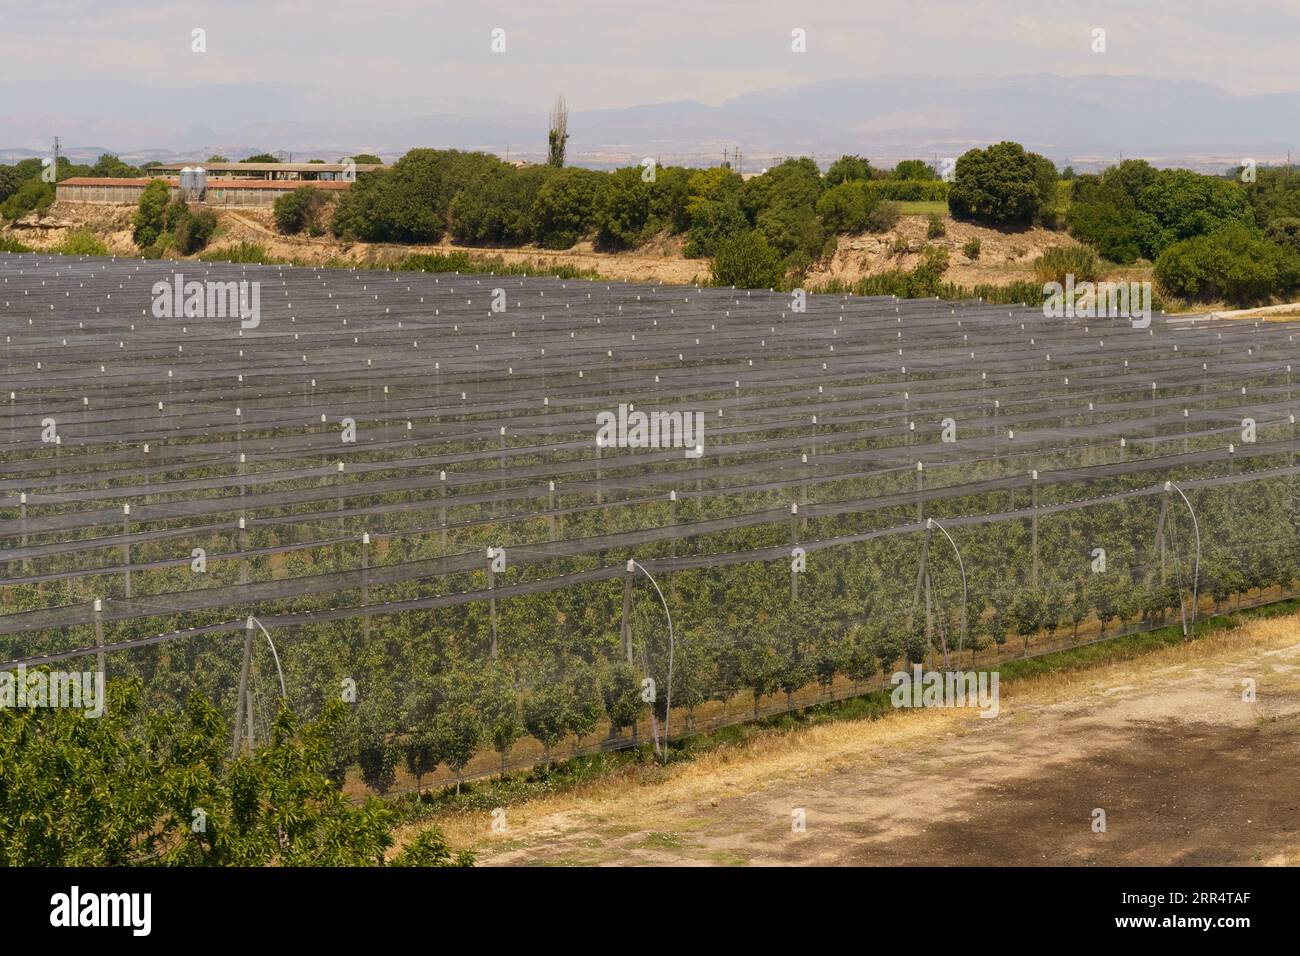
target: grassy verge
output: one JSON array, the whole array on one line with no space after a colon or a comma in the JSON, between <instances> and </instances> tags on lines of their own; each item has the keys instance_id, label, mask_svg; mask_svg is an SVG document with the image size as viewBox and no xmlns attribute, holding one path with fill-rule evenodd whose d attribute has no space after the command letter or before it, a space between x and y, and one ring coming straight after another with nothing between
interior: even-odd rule
<instances>
[{"instance_id":1,"label":"grassy verge","mask_svg":"<svg viewBox=\"0 0 1300 956\"><path fill-rule=\"evenodd\" d=\"M942 216L947 216L949 212L947 201L905 201L898 203L902 215L925 215L936 214Z\"/></svg>"}]
</instances>

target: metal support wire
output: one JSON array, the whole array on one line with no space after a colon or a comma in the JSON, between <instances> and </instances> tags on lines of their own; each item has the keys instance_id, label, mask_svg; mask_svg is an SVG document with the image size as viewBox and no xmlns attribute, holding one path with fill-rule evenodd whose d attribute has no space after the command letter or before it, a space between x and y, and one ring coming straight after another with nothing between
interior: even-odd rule
<instances>
[{"instance_id":1,"label":"metal support wire","mask_svg":"<svg viewBox=\"0 0 1300 956\"><path fill-rule=\"evenodd\" d=\"M1192 610L1191 629L1189 633L1187 622L1183 624L1184 639L1189 639L1194 636L1194 632L1198 608L1199 567L1201 556L1201 539L1199 529L1199 523L1194 509L1190 501L1176 482L1171 480L1166 482L1166 490L1171 488L1178 493L1186 505L1192 518L1196 545L1192 586Z\"/></svg>"},{"instance_id":2,"label":"metal support wire","mask_svg":"<svg viewBox=\"0 0 1300 956\"><path fill-rule=\"evenodd\" d=\"M671 705L672 683L675 652L674 636L671 615L666 601L662 592L654 578L647 569L634 559L628 559L628 570L638 569L647 576L659 597L667 618L669 641L669 659L664 728L664 744L661 756L662 761L667 762L667 746L669 738L669 724L671 713ZM656 738L656 751L660 750Z\"/></svg>"}]
</instances>

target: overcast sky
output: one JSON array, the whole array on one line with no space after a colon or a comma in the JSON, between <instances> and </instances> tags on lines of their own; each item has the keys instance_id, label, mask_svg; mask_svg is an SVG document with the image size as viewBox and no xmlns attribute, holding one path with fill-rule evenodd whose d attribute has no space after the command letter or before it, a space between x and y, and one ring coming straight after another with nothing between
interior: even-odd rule
<instances>
[{"instance_id":1,"label":"overcast sky","mask_svg":"<svg viewBox=\"0 0 1300 956\"><path fill-rule=\"evenodd\" d=\"M16 79L112 80L184 86L236 81L295 81L389 95L480 96L542 110L561 92L578 111L690 98L713 104L749 90L798 86L813 81L891 73L1111 73L1201 79L1237 93L1300 91L1300 0L798 0L536 0L501 2L426 0L224 0L209 3L166 0L0 0L0 83ZM193 27L207 30L207 53L190 52ZM494 27L506 30L506 53L496 54L489 48ZM1107 53L1091 52L1092 29L1107 30ZM807 53L791 52L791 30L807 31Z\"/></svg>"}]
</instances>

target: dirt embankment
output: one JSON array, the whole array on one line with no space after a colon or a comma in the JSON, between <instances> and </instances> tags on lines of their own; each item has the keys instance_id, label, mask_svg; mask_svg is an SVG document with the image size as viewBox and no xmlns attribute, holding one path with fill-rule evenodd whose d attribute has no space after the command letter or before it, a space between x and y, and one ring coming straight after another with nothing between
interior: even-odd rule
<instances>
[{"instance_id":1,"label":"dirt embankment","mask_svg":"<svg viewBox=\"0 0 1300 956\"><path fill-rule=\"evenodd\" d=\"M1001 231L944 218L944 235L928 238L929 216L906 215L888 233L842 236L830 261L813 268L806 281L813 288L832 279L852 283L868 275L890 270L910 270L921 262L927 245L947 249L949 265L945 275L946 280L968 287L980 284L1003 284L1035 278L1031 263L1050 248L1080 244L1066 233L1037 227L1012 231ZM965 248L973 240L979 240L979 252L972 256Z\"/></svg>"},{"instance_id":2,"label":"dirt embankment","mask_svg":"<svg viewBox=\"0 0 1300 956\"><path fill-rule=\"evenodd\" d=\"M542 270L559 264L596 272L611 279L686 284L706 279L710 271L708 260L683 257L684 237L660 237L635 250L617 253L596 252L589 241L559 252L532 247L512 248L461 247L447 243L413 246L341 242L333 237L284 236L276 232L269 209L217 209L219 228L209 248L214 252L245 241L260 244L273 257L313 263L344 261L370 265L394 265L410 253L464 251L475 257L500 257L508 263L524 263ZM950 255L946 279L962 285L1001 284L1033 278L1032 261L1050 247L1077 244L1066 233L1037 228L1004 232L945 219L945 236L927 239L928 216L906 215L888 233L841 236L833 256L812 269L804 284L813 289L831 279L852 283L867 275L891 269L911 269L920 262L926 245L945 247ZM46 217L9 225L3 232L34 248L57 249L73 229L88 228L117 256L139 254L131 238L133 207L57 202ZM980 251L974 258L963 250L971 239L979 239Z\"/></svg>"},{"instance_id":3,"label":"dirt embankment","mask_svg":"<svg viewBox=\"0 0 1300 956\"><path fill-rule=\"evenodd\" d=\"M738 747L722 748L664 772L653 770L506 808L507 830L492 834L489 814L455 815L438 821L456 846L473 845L483 864L704 865L893 864L1146 865L1300 865L1300 777L1290 770L1300 756L1300 616L1260 622L1122 662L1004 685L999 717L983 720L970 711L940 710L894 713L880 720L823 724L799 731L761 735ZM1257 698L1243 701L1243 680L1253 679ZM792 827L795 811L803 811L805 831ZM1093 825L1105 811L1104 832Z\"/></svg>"}]
</instances>

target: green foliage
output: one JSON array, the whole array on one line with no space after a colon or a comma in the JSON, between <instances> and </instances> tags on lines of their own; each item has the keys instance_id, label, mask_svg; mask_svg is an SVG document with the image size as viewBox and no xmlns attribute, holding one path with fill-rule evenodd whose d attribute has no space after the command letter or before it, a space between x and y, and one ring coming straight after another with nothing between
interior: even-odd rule
<instances>
[{"instance_id":1,"label":"green foliage","mask_svg":"<svg viewBox=\"0 0 1300 956\"><path fill-rule=\"evenodd\" d=\"M245 264L273 264L278 261L268 253L264 246L251 242L243 241L234 245L217 250L204 252L197 257L200 261L213 262L225 262Z\"/></svg>"},{"instance_id":2,"label":"green foliage","mask_svg":"<svg viewBox=\"0 0 1300 956\"><path fill-rule=\"evenodd\" d=\"M1156 260L1154 276L1167 293L1195 302L1223 301L1243 305L1266 301L1272 293L1290 293L1300 284L1300 254L1293 249L1261 238L1245 225L1229 225L1209 235L1191 238L1170 246Z\"/></svg>"},{"instance_id":3,"label":"green foliage","mask_svg":"<svg viewBox=\"0 0 1300 956\"><path fill-rule=\"evenodd\" d=\"M1102 264L1095 251L1088 246L1077 245L1073 246L1056 246L1048 249L1032 263L1036 281L1041 284L1054 281L1064 284L1067 275L1072 274L1076 282L1100 280L1102 273Z\"/></svg>"},{"instance_id":4,"label":"green foliage","mask_svg":"<svg viewBox=\"0 0 1300 956\"><path fill-rule=\"evenodd\" d=\"M892 172L892 178L900 180L938 181L938 175L931 165L920 159L912 159L899 162Z\"/></svg>"},{"instance_id":5,"label":"green foliage","mask_svg":"<svg viewBox=\"0 0 1300 956\"><path fill-rule=\"evenodd\" d=\"M153 179L142 190L133 224L133 241L141 248L153 245L159 238L165 229L165 218L170 198L170 187L167 181L160 179Z\"/></svg>"},{"instance_id":6,"label":"green foliage","mask_svg":"<svg viewBox=\"0 0 1300 956\"><path fill-rule=\"evenodd\" d=\"M981 251L981 243L979 237L973 237L963 244L962 249L963 254L969 259L974 260L979 258Z\"/></svg>"},{"instance_id":7,"label":"green foliage","mask_svg":"<svg viewBox=\"0 0 1300 956\"><path fill-rule=\"evenodd\" d=\"M351 157L352 161L359 165L382 165L383 161L380 157L374 154L364 153L360 153Z\"/></svg>"},{"instance_id":8,"label":"green foliage","mask_svg":"<svg viewBox=\"0 0 1300 956\"><path fill-rule=\"evenodd\" d=\"M866 225L868 232L887 232L896 226L901 216L901 206L895 201L883 201L875 204L868 215Z\"/></svg>"},{"instance_id":9,"label":"green foliage","mask_svg":"<svg viewBox=\"0 0 1300 956\"><path fill-rule=\"evenodd\" d=\"M784 276L780 255L759 230L754 230L733 235L720 242L712 262L712 276L714 284L752 289L773 288L780 284Z\"/></svg>"},{"instance_id":10,"label":"green foliage","mask_svg":"<svg viewBox=\"0 0 1300 956\"><path fill-rule=\"evenodd\" d=\"M868 228L869 216L879 202L868 191L866 181L859 179L843 181L829 189L818 199L815 209L825 227L836 233L855 233L864 231Z\"/></svg>"},{"instance_id":11,"label":"green foliage","mask_svg":"<svg viewBox=\"0 0 1300 956\"><path fill-rule=\"evenodd\" d=\"M567 249L589 234L595 226L595 210L603 185L603 175L590 170L571 167L552 171L547 177L538 191L532 214L535 239L540 246L549 249Z\"/></svg>"},{"instance_id":12,"label":"green foliage","mask_svg":"<svg viewBox=\"0 0 1300 956\"><path fill-rule=\"evenodd\" d=\"M0 744L6 756L0 763L0 864L12 866L237 865L323 866L382 865L397 819L394 810L373 799L353 806L326 772L334 734L344 717L342 703L327 705L318 719L303 723L285 709L275 716L268 744L231 760L227 727L218 709L196 693L179 712L145 711L138 681L114 681L109 688L107 713L95 719L71 708L0 709ZM442 866L453 857L432 835L405 858Z\"/></svg>"},{"instance_id":13,"label":"green foliage","mask_svg":"<svg viewBox=\"0 0 1300 956\"><path fill-rule=\"evenodd\" d=\"M869 162L866 158L854 155L843 155L830 165L825 175L825 186L834 187L847 182L869 180L873 174Z\"/></svg>"},{"instance_id":14,"label":"green foliage","mask_svg":"<svg viewBox=\"0 0 1300 956\"><path fill-rule=\"evenodd\" d=\"M1247 195L1238 182L1182 170L1157 170L1144 161L1128 160L1097 175L1082 175L1074 181L1067 221L1072 235L1096 248L1106 258L1126 265L1140 258L1154 259L1174 242L1211 232L1234 222L1252 226L1255 218Z\"/></svg>"},{"instance_id":15,"label":"green foliage","mask_svg":"<svg viewBox=\"0 0 1300 956\"><path fill-rule=\"evenodd\" d=\"M474 853L467 849L454 854L441 831L435 827L428 827L422 831L393 858L389 865L396 867L471 867L474 863Z\"/></svg>"},{"instance_id":16,"label":"green foliage","mask_svg":"<svg viewBox=\"0 0 1300 956\"><path fill-rule=\"evenodd\" d=\"M245 163L279 163L280 161L277 157L269 153L257 153L239 161Z\"/></svg>"},{"instance_id":17,"label":"green foliage","mask_svg":"<svg viewBox=\"0 0 1300 956\"><path fill-rule=\"evenodd\" d=\"M30 178L23 181L18 187L0 206L0 216L8 220L16 220L34 211L40 216L45 216L55 200L55 190L53 184L44 182L38 178Z\"/></svg>"},{"instance_id":18,"label":"green foliage","mask_svg":"<svg viewBox=\"0 0 1300 956\"><path fill-rule=\"evenodd\" d=\"M1300 218L1284 217L1278 217L1270 220L1265 230L1265 236L1268 240L1281 246L1287 247L1296 252L1300 252Z\"/></svg>"},{"instance_id":19,"label":"green foliage","mask_svg":"<svg viewBox=\"0 0 1300 956\"><path fill-rule=\"evenodd\" d=\"M140 175L139 169L121 161L117 156L106 153L101 155L88 171L87 175L98 178L132 178Z\"/></svg>"},{"instance_id":20,"label":"green foliage","mask_svg":"<svg viewBox=\"0 0 1300 956\"><path fill-rule=\"evenodd\" d=\"M529 167L519 171L505 164L483 168L459 189L453 199L450 209L453 236L459 242L474 245L518 245L531 241L534 235L533 208L549 170L541 167Z\"/></svg>"},{"instance_id":21,"label":"green foliage","mask_svg":"<svg viewBox=\"0 0 1300 956\"><path fill-rule=\"evenodd\" d=\"M8 236L0 236L0 253L10 253L14 254L29 253L34 251L32 248Z\"/></svg>"},{"instance_id":22,"label":"green foliage","mask_svg":"<svg viewBox=\"0 0 1300 956\"><path fill-rule=\"evenodd\" d=\"M15 166L0 165L0 205L18 189L24 178Z\"/></svg>"},{"instance_id":23,"label":"green foliage","mask_svg":"<svg viewBox=\"0 0 1300 956\"><path fill-rule=\"evenodd\" d=\"M325 192L313 186L304 185L277 198L273 206L273 216L278 230L285 235L297 234L306 230L312 235L321 235L324 231L324 215L330 200Z\"/></svg>"},{"instance_id":24,"label":"green foliage","mask_svg":"<svg viewBox=\"0 0 1300 956\"><path fill-rule=\"evenodd\" d=\"M936 214L932 214L928 217L926 239L933 239L940 238L946 235L946 226L942 217Z\"/></svg>"},{"instance_id":25,"label":"green foliage","mask_svg":"<svg viewBox=\"0 0 1300 956\"><path fill-rule=\"evenodd\" d=\"M81 256L106 256L110 254L107 246L92 232L84 227L70 232L58 249L59 254Z\"/></svg>"},{"instance_id":26,"label":"green foliage","mask_svg":"<svg viewBox=\"0 0 1300 956\"><path fill-rule=\"evenodd\" d=\"M954 218L996 226L1023 226L1031 224L1055 203L1055 168L1051 162L1038 154L1026 151L1018 143L1002 142L983 150L972 149L957 160L954 183L949 192L949 203Z\"/></svg>"}]
</instances>

